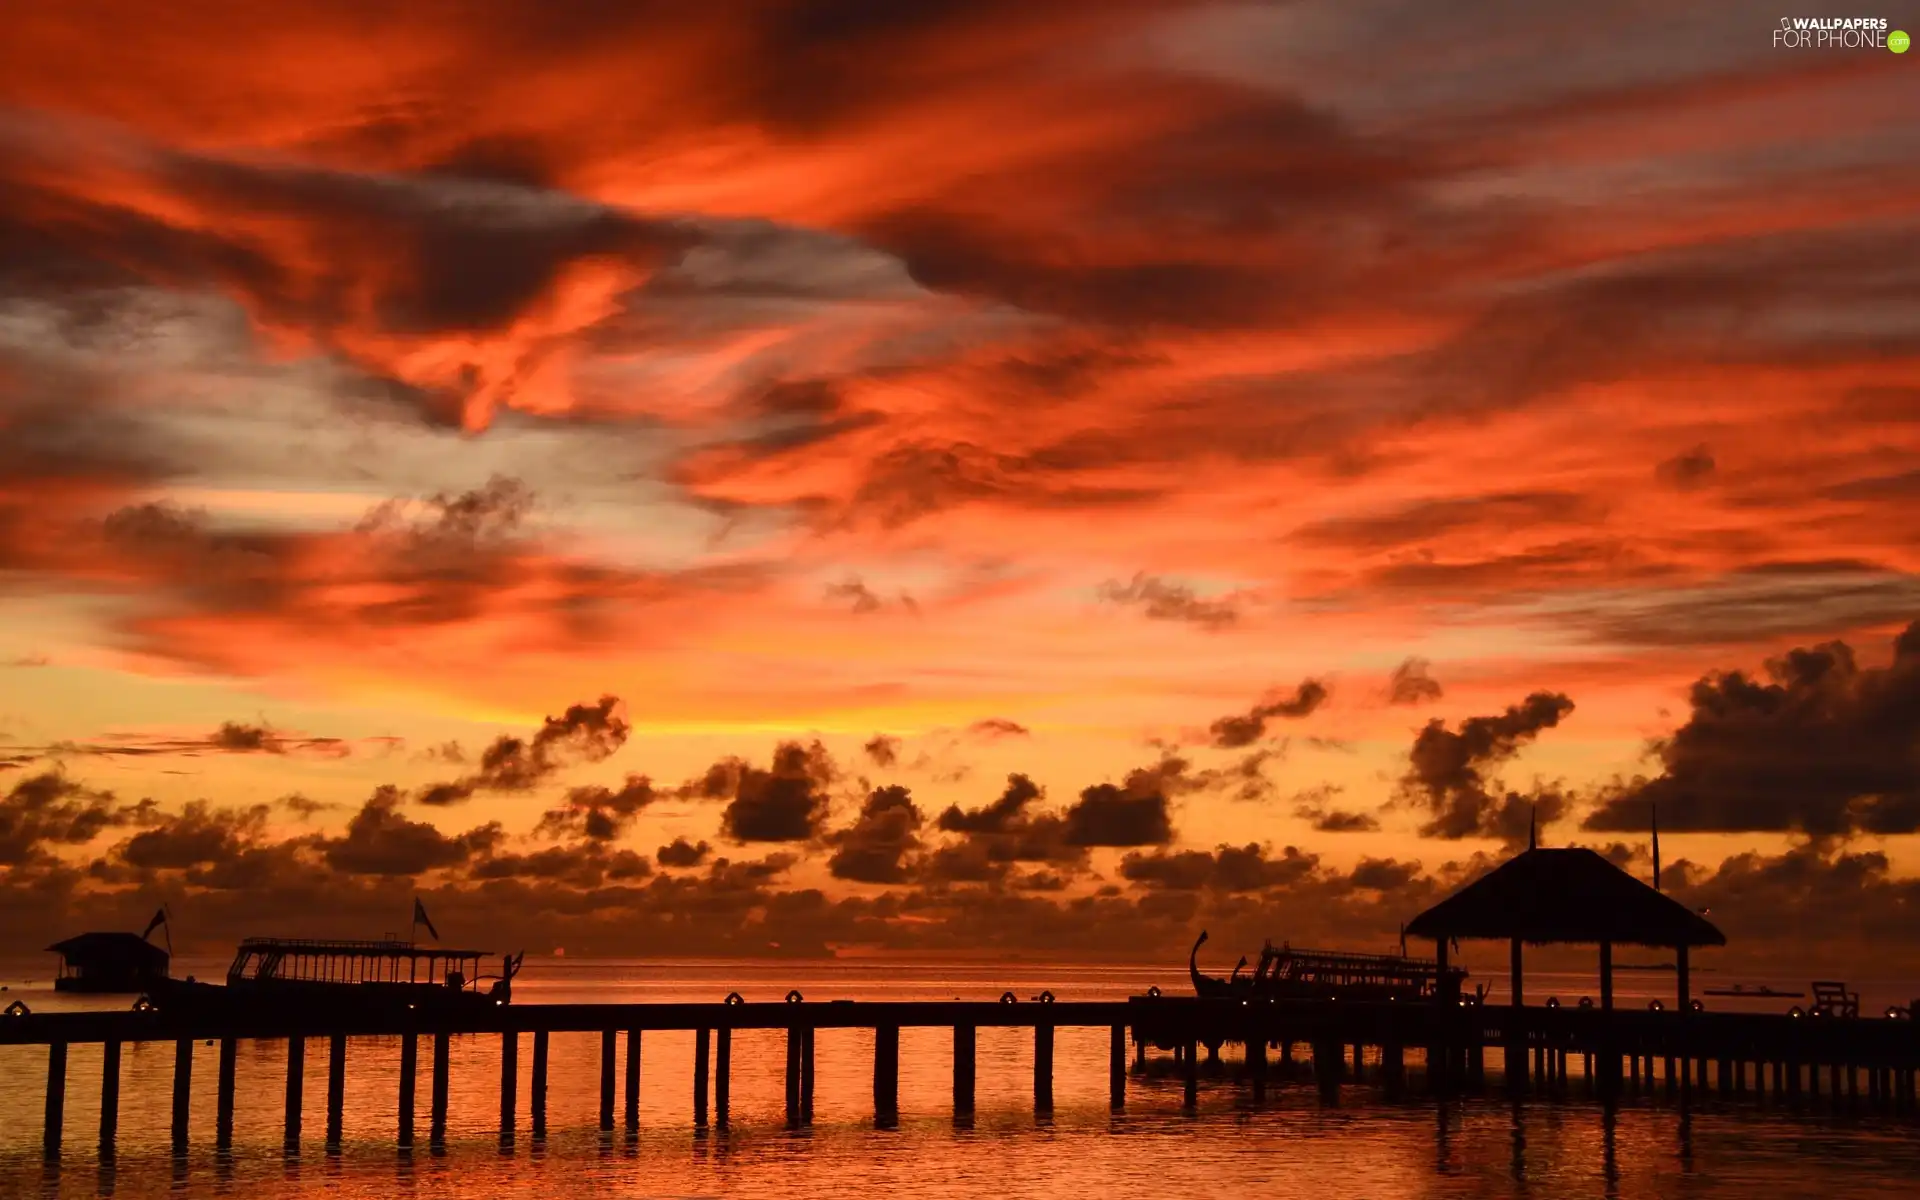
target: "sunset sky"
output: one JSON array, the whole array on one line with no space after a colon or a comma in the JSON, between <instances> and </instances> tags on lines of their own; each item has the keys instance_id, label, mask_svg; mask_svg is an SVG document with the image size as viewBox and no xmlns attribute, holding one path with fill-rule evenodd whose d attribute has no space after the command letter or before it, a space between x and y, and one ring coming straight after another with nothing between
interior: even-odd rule
<instances>
[{"instance_id":1,"label":"sunset sky","mask_svg":"<svg viewBox=\"0 0 1920 1200\"><path fill-rule=\"evenodd\" d=\"M1771 47L1775 14L1742 4L1192 4L1174 0L249 3L64 0L10 11L0 49L0 936L10 954L82 928L138 926L164 900L178 941L218 950L245 933L372 935L403 925L417 891L450 941L632 954L917 950L1164 956L1210 927L1220 957L1286 937L1380 949L1417 912L1527 839L1592 845L1649 879L1647 820L1658 803L1667 886L1723 926L1734 954L1785 962L1920 956L1920 128L1920 54Z\"/></svg>"}]
</instances>

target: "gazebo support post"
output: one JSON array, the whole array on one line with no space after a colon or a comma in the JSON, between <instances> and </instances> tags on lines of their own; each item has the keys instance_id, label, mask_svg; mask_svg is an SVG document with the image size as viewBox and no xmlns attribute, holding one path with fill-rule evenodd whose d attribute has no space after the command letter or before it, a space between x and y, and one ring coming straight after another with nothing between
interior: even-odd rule
<instances>
[{"instance_id":1,"label":"gazebo support post","mask_svg":"<svg viewBox=\"0 0 1920 1200\"><path fill-rule=\"evenodd\" d=\"M1512 1008L1506 1052L1506 1068L1510 1086L1524 1089L1528 1082L1527 1041L1524 1027L1523 940L1517 936L1511 939L1510 954Z\"/></svg>"},{"instance_id":2,"label":"gazebo support post","mask_svg":"<svg viewBox=\"0 0 1920 1200\"><path fill-rule=\"evenodd\" d=\"M1600 991L1600 1008L1609 1012L1613 1007L1613 965L1612 942L1603 940L1599 945Z\"/></svg>"},{"instance_id":3,"label":"gazebo support post","mask_svg":"<svg viewBox=\"0 0 1920 1200\"><path fill-rule=\"evenodd\" d=\"M1429 1069L1443 1089L1451 1082L1454 1060L1454 1049L1448 1034L1452 1015L1449 1011L1454 1002L1447 985L1449 966L1448 957L1449 939L1443 935L1436 938L1436 962L1435 1001L1441 1012L1436 1027L1437 1046L1431 1047ZM1283 1055L1283 1063L1290 1068L1290 1051Z\"/></svg>"},{"instance_id":4,"label":"gazebo support post","mask_svg":"<svg viewBox=\"0 0 1920 1200\"><path fill-rule=\"evenodd\" d=\"M1595 1082L1602 1094L1611 1095L1617 1091L1621 1080L1621 1056L1619 1048L1613 1039L1614 1027L1610 1014L1613 1008L1613 948L1610 940L1602 940L1599 944L1600 1010L1607 1015L1600 1034L1601 1052L1598 1058L1598 1070Z\"/></svg>"}]
</instances>

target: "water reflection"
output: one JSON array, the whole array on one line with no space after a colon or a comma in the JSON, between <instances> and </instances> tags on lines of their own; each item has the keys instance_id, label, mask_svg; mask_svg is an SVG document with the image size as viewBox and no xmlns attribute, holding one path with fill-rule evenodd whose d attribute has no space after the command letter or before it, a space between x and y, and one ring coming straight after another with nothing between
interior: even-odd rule
<instances>
[{"instance_id":1,"label":"water reflection","mask_svg":"<svg viewBox=\"0 0 1920 1200\"><path fill-rule=\"evenodd\" d=\"M1524 1105L1516 1100L1511 1107L1511 1149L1510 1170L1511 1176L1515 1182L1524 1185L1526 1177L1526 1114Z\"/></svg>"},{"instance_id":2,"label":"water reflection","mask_svg":"<svg viewBox=\"0 0 1920 1200\"><path fill-rule=\"evenodd\" d=\"M1603 1176L1606 1186L1605 1193L1609 1198L1618 1196L1619 1173L1617 1154L1617 1136L1618 1114L1617 1107L1612 1103L1606 1103L1603 1108L1602 1121L1602 1134Z\"/></svg>"}]
</instances>

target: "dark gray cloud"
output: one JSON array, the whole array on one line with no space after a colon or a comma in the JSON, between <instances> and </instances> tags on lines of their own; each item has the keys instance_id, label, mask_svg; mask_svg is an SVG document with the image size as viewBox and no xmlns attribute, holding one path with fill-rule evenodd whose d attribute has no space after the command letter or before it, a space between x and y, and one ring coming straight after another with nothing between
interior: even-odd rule
<instances>
[{"instance_id":1,"label":"dark gray cloud","mask_svg":"<svg viewBox=\"0 0 1920 1200\"><path fill-rule=\"evenodd\" d=\"M1425 659L1408 658L1395 668L1389 680L1388 701L1390 705L1411 707L1438 700L1443 696L1442 685L1428 674L1430 665Z\"/></svg>"},{"instance_id":2,"label":"dark gray cloud","mask_svg":"<svg viewBox=\"0 0 1920 1200\"><path fill-rule=\"evenodd\" d=\"M1313 804L1305 804L1295 807L1294 816L1309 821L1317 832L1331 833L1377 832L1380 828L1380 821L1373 814Z\"/></svg>"},{"instance_id":3,"label":"dark gray cloud","mask_svg":"<svg viewBox=\"0 0 1920 1200\"><path fill-rule=\"evenodd\" d=\"M1298 684L1290 695L1276 690L1243 715L1224 717L1213 722L1209 729L1211 743L1217 748L1238 748L1252 744L1266 734L1268 722L1276 718L1295 720L1311 715L1329 698L1330 693L1326 685L1319 680L1309 679Z\"/></svg>"},{"instance_id":4,"label":"dark gray cloud","mask_svg":"<svg viewBox=\"0 0 1920 1200\"><path fill-rule=\"evenodd\" d=\"M840 775L826 747L817 741L807 744L786 741L775 748L770 766L762 769L736 757L715 762L700 778L683 785L678 794L703 799L728 801L722 813L722 832L735 843L814 841L821 832L830 802L826 790Z\"/></svg>"},{"instance_id":5,"label":"dark gray cloud","mask_svg":"<svg viewBox=\"0 0 1920 1200\"><path fill-rule=\"evenodd\" d=\"M351 819L343 835L319 842L319 851L326 864L338 871L361 875L416 876L429 871L463 865L499 844L505 834L497 821L451 837L429 823L412 821L401 814L402 792L388 785L377 789Z\"/></svg>"},{"instance_id":6,"label":"dark gray cloud","mask_svg":"<svg viewBox=\"0 0 1920 1200\"><path fill-rule=\"evenodd\" d=\"M835 848L827 866L835 878L864 883L889 884L905 883L912 876L906 859L923 848L919 833L926 821L907 788L897 785L875 789L867 798L853 826L829 834L827 841Z\"/></svg>"},{"instance_id":7,"label":"dark gray cloud","mask_svg":"<svg viewBox=\"0 0 1920 1200\"><path fill-rule=\"evenodd\" d=\"M685 837L680 837L671 842L661 845L656 852L656 860L662 868L688 868L698 866L710 856L712 847L704 840L692 844Z\"/></svg>"},{"instance_id":8,"label":"dark gray cloud","mask_svg":"<svg viewBox=\"0 0 1920 1200\"><path fill-rule=\"evenodd\" d=\"M131 823L141 812L137 807L118 804L112 792L91 789L57 771L48 771L18 779L0 802L0 865L11 868L31 863L56 847L85 845L108 830Z\"/></svg>"},{"instance_id":9,"label":"dark gray cloud","mask_svg":"<svg viewBox=\"0 0 1920 1200\"><path fill-rule=\"evenodd\" d=\"M608 883L630 883L653 875L652 864L643 856L629 849L616 849L592 840L586 842L545 847L530 852L500 851L485 853L473 862L467 873L473 880L509 879L519 881L549 881L580 889L596 889Z\"/></svg>"},{"instance_id":10,"label":"dark gray cloud","mask_svg":"<svg viewBox=\"0 0 1920 1200\"><path fill-rule=\"evenodd\" d=\"M1169 771L1162 767L1131 770L1120 784L1101 783L1083 789L1078 800L1065 811L1065 839L1068 845L1090 847L1131 847L1169 844L1173 839L1169 797Z\"/></svg>"},{"instance_id":11,"label":"dark gray cloud","mask_svg":"<svg viewBox=\"0 0 1920 1200\"><path fill-rule=\"evenodd\" d=\"M562 805L546 810L536 828L536 833L551 837L583 836L594 843L611 841L625 832L644 809L661 797L647 776L628 774L618 789L595 785L570 788Z\"/></svg>"},{"instance_id":12,"label":"dark gray cloud","mask_svg":"<svg viewBox=\"0 0 1920 1200\"><path fill-rule=\"evenodd\" d=\"M1559 818L1568 808L1566 799L1555 791L1499 794L1491 773L1573 711L1573 701L1561 693L1537 692L1498 715L1469 717L1452 730L1440 719L1429 720L1417 736L1411 751L1409 768L1400 782L1400 797L1426 810L1431 818L1420 829L1422 836L1453 839L1482 836L1512 841L1524 839L1530 818L1537 807L1541 823Z\"/></svg>"},{"instance_id":13,"label":"dark gray cloud","mask_svg":"<svg viewBox=\"0 0 1920 1200\"><path fill-rule=\"evenodd\" d=\"M1251 843L1241 846L1220 845L1215 851L1160 851L1149 854L1130 852L1121 859L1120 871L1123 878L1152 888L1188 891L1204 889L1238 893L1283 888L1311 874L1319 867L1319 857L1288 845L1276 859L1262 845Z\"/></svg>"},{"instance_id":14,"label":"dark gray cloud","mask_svg":"<svg viewBox=\"0 0 1920 1200\"><path fill-rule=\"evenodd\" d=\"M440 807L463 802L479 791L523 792L534 788L568 766L605 760L624 744L631 731L621 700L608 694L592 704L574 704L558 717L546 717L541 728L529 738L502 734L481 753L477 771L456 781L427 786L415 798L424 805Z\"/></svg>"},{"instance_id":15,"label":"dark gray cloud","mask_svg":"<svg viewBox=\"0 0 1920 1200\"><path fill-rule=\"evenodd\" d=\"M213 807L204 801L189 802L180 813L142 830L114 848L114 855L125 864L140 870L178 870L227 862L264 840L271 812L270 805L260 804L238 809Z\"/></svg>"},{"instance_id":16,"label":"dark gray cloud","mask_svg":"<svg viewBox=\"0 0 1920 1200\"><path fill-rule=\"evenodd\" d=\"M863 746L863 750L876 766L883 768L891 768L898 762L901 745L901 738L883 734L877 734Z\"/></svg>"},{"instance_id":17,"label":"dark gray cloud","mask_svg":"<svg viewBox=\"0 0 1920 1200\"><path fill-rule=\"evenodd\" d=\"M1661 827L1677 831L1800 832L1819 839L1852 834L1907 834L1920 828L1920 624L1917 620L1893 640L1893 658L1885 667L1861 667L1846 642L1834 642L1796 649L1769 661L1759 678L1739 670L1712 673L1693 683L1686 723L1654 748L1662 773L1612 789L1584 826L1599 831L1638 831L1648 827L1650 805L1658 805Z\"/></svg>"}]
</instances>

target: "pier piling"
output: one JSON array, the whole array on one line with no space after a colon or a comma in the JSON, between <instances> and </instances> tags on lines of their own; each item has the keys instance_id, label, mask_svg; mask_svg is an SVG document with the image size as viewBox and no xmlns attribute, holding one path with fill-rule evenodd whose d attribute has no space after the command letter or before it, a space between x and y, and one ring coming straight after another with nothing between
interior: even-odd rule
<instances>
[{"instance_id":1,"label":"pier piling","mask_svg":"<svg viewBox=\"0 0 1920 1200\"><path fill-rule=\"evenodd\" d=\"M337 1033L330 1036L329 1045L326 1145L329 1149L338 1149L342 1139L346 1040L343 1035Z\"/></svg>"},{"instance_id":2,"label":"pier piling","mask_svg":"<svg viewBox=\"0 0 1920 1200\"><path fill-rule=\"evenodd\" d=\"M876 1031L873 1084L875 1117L877 1124L888 1125L898 1120L899 1026L880 1026Z\"/></svg>"},{"instance_id":3,"label":"pier piling","mask_svg":"<svg viewBox=\"0 0 1920 1200\"><path fill-rule=\"evenodd\" d=\"M602 1031L601 1042L600 1098L599 1128L604 1132L611 1132L614 1126L615 1083L616 1067L616 1031L612 1029Z\"/></svg>"},{"instance_id":4,"label":"pier piling","mask_svg":"<svg viewBox=\"0 0 1920 1200\"><path fill-rule=\"evenodd\" d=\"M1125 1026L1114 1025L1110 1027L1109 1077L1110 1089L1110 1108L1118 1110L1124 1107L1126 1080L1126 1043L1127 1031Z\"/></svg>"},{"instance_id":5,"label":"pier piling","mask_svg":"<svg viewBox=\"0 0 1920 1200\"><path fill-rule=\"evenodd\" d=\"M953 1106L956 1115L970 1114L974 1110L976 1074L976 1028L971 1025L955 1025L953 1042Z\"/></svg>"},{"instance_id":6,"label":"pier piling","mask_svg":"<svg viewBox=\"0 0 1920 1200\"><path fill-rule=\"evenodd\" d=\"M47 1156L57 1156L60 1150L64 1123L64 1105L67 1068L68 1047L65 1042L55 1042L48 1045L48 1052L44 1115L43 1148Z\"/></svg>"},{"instance_id":7,"label":"pier piling","mask_svg":"<svg viewBox=\"0 0 1920 1200\"><path fill-rule=\"evenodd\" d=\"M431 1092L430 1143L436 1147L444 1144L447 1124L450 1065L450 1034L437 1031L434 1035Z\"/></svg>"},{"instance_id":8,"label":"pier piling","mask_svg":"<svg viewBox=\"0 0 1920 1200\"><path fill-rule=\"evenodd\" d=\"M518 1032L507 1032L502 1035L500 1079L500 1137L503 1144L509 1144L513 1139L517 1118Z\"/></svg>"},{"instance_id":9,"label":"pier piling","mask_svg":"<svg viewBox=\"0 0 1920 1200\"><path fill-rule=\"evenodd\" d=\"M814 1115L815 1069L815 1029L808 1026L802 1029L801 1042L800 1079L801 1083L800 1102L800 1118L805 1123L811 1123Z\"/></svg>"},{"instance_id":10,"label":"pier piling","mask_svg":"<svg viewBox=\"0 0 1920 1200\"><path fill-rule=\"evenodd\" d=\"M535 1032L533 1036L532 1063L530 1086L531 1132L536 1141L545 1138L546 1132L549 1032L543 1029Z\"/></svg>"},{"instance_id":11,"label":"pier piling","mask_svg":"<svg viewBox=\"0 0 1920 1200\"><path fill-rule=\"evenodd\" d=\"M175 1154L184 1152L188 1141L193 1053L193 1041L189 1037L176 1040L173 1078L170 1141Z\"/></svg>"},{"instance_id":12,"label":"pier piling","mask_svg":"<svg viewBox=\"0 0 1920 1200\"><path fill-rule=\"evenodd\" d=\"M295 1036L288 1039L287 1054L287 1068L285 1088L284 1145L289 1152L296 1152L301 1138L304 1076L304 1037Z\"/></svg>"},{"instance_id":13,"label":"pier piling","mask_svg":"<svg viewBox=\"0 0 1920 1200\"><path fill-rule=\"evenodd\" d=\"M112 1040L103 1045L100 1113L99 1124L99 1147L102 1157L113 1154L117 1133L121 1055L121 1043Z\"/></svg>"},{"instance_id":14,"label":"pier piling","mask_svg":"<svg viewBox=\"0 0 1920 1200\"><path fill-rule=\"evenodd\" d=\"M1034 1077L1034 1100L1037 1113L1047 1113L1053 1109L1053 1082L1054 1026L1047 1024L1035 1025L1035 1042L1033 1067Z\"/></svg>"},{"instance_id":15,"label":"pier piling","mask_svg":"<svg viewBox=\"0 0 1920 1200\"><path fill-rule=\"evenodd\" d=\"M786 1036L786 1056L784 1082L784 1105L785 1119L788 1125L797 1127L800 1119L801 1104L800 1099L800 1048L801 1030L797 1027L789 1027Z\"/></svg>"},{"instance_id":16,"label":"pier piling","mask_svg":"<svg viewBox=\"0 0 1920 1200\"><path fill-rule=\"evenodd\" d=\"M398 1119L397 1142L402 1151L410 1150L414 1142L414 1127L418 1040L416 1033L408 1032L402 1035L399 1072Z\"/></svg>"},{"instance_id":17,"label":"pier piling","mask_svg":"<svg viewBox=\"0 0 1920 1200\"><path fill-rule=\"evenodd\" d=\"M732 1030L726 1026L716 1030L716 1054L714 1087L715 1119L717 1126L724 1129L729 1126L731 1057Z\"/></svg>"},{"instance_id":18,"label":"pier piling","mask_svg":"<svg viewBox=\"0 0 1920 1200\"><path fill-rule=\"evenodd\" d=\"M694 1052L693 1097L693 1118L696 1128L705 1128L708 1123L708 1097L710 1062L710 1047L711 1031L706 1028L697 1029Z\"/></svg>"},{"instance_id":19,"label":"pier piling","mask_svg":"<svg viewBox=\"0 0 1920 1200\"><path fill-rule=\"evenodd\" d=\"M216 1126L215 1141L216 1149L223 1151L231 1149L233 1138L237 1047L237 1039L229 1037L219 1040L216 1088Z\"/></svg>"},{"instance_id":20,"label":"pier piling","mask_svg":"<svg viewBox=\"0 0 1920 1200\"><path fill-rule=\"evenodd\" d=\"M625 1048L624 1103L623 1115L625 1129L630 1133L637 1131L639 1124L639 1101L641 1078L642 1032L637 1029L629 1029Z\"/></svg>"}]
</instances>

